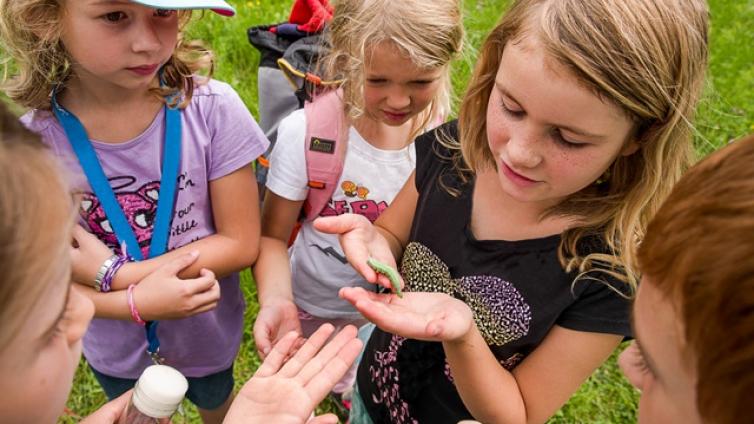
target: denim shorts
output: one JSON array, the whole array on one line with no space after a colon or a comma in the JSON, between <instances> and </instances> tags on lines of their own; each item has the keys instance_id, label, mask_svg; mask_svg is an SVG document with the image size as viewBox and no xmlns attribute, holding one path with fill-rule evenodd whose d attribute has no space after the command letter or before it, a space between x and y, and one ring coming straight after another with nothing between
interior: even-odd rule
<instances>
[{"instance_id":1,"label":"denim shorts","mask_svg":"<svg viewBox=\"0 0 754 424\"><path fill-rule=\"evenodd\" d=\"M232 364L231 367L223 371L203 377L187 377L189 385L186 397L199 408L206 410L213 410L219 408L228 398L231 394L234 386L233 369ZM136 380L105 375L90 366L90 369L110 400L114 399L134 387Z\"/></svg>"}]
</instances>

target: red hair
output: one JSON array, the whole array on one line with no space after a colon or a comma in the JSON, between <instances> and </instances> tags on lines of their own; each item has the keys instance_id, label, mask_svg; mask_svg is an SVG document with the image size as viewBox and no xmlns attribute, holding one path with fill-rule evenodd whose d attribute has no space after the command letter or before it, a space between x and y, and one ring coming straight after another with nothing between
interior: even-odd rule
<instances>
[{"instance_id":1,"label":"red hair","mask_svg":"<svg viewBox=\"0 0 754 424\"><path fill-rule=\"evenodd\" d=\"M686 366L696 372L697 409L706 422L727 423L740 423L743 417L751 416L754 387L754 134L710 155L684 175L648 227L647 234L640 246L638 256L640 269L674 306L682 321L685 341Z\"/></svg>"}]
</instances>

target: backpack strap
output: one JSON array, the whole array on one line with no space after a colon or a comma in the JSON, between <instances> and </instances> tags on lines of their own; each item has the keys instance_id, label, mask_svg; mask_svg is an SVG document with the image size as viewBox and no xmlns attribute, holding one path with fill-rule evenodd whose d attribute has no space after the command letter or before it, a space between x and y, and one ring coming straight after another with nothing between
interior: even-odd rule
<instances>
[{"instance_id":1,"label":"backpack strap","mask_svg":"<svg viewBox=\"0 0 754 424\"><path fill-rule=\"evenodd\" d=\"M309 191L303 207L303 217L305 221L310 221L316 218L328 203L336 189L338 181L342 173L348 140L348 125L344 112L341 90L331 90L317 97L311 102L307 102L304 106L307 124L306 133L306 147L305 156L307 171Z\"/></svg>"}]
</instances>

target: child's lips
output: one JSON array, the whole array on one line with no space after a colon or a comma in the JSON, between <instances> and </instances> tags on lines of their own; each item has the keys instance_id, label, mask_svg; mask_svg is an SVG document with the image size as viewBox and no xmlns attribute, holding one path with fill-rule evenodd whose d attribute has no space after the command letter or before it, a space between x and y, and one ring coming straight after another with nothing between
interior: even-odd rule
<instances>
[{"instance_id":1,"label":"child's lips","mask_svg":"<svg viewBox=\"0 0 754 424\"><path fill-rule=\"evenodd\" d=\"M511 180L518 185L523 186L530 186L535 184L539 182L539 181L529 178L517 172L511 167L506 164L503 160L502 162L502 172Z\"/></svg>"},{"instance_id":2,"label":"child's lips","mask_svg":"<svg viewBox=\"0 0 754 424\"><path fill-rule=\"evenodd\" d=\"M383 110L383 113L389 118L394 120L398 120L403 119L407 116L408 116L408 112L403 112L397 113L389 111Z\"/></svg>"},{"instance_id":3,"label":"child's lips","mask_svg":"<svg viewBox=\"0 0 754 424\"><path fill-rule=\"evenodd\" d=\"M138 74L141 75L148 75L152 74L157 71L158 65L159 64L151 64L149 65L144 65L135 67L131 67L127 68L128 70Z\"/></svg>"}]
</instances>

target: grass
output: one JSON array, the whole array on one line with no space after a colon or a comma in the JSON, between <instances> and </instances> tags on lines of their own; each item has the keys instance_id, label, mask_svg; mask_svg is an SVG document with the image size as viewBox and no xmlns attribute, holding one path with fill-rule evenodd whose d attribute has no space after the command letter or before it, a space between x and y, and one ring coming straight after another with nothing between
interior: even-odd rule
<instances>
[{"instance_id":1,"label":"grass","mask_svg":"<svg viewBox=\"0 0 754 424\"><path fill-rule=\"evenodd\" d=\"M710 0L712 19L710 39L711 55L709 82L705 98L699 109L698 132L695 141L699 154L704 155L730 141L754 130L754 33L750 30L754 25L754 0ZM215 77L234 86L253 114L257 114L256 68L258 63L258 53L247 42L245 34L248 26L285 21L292 0L267 0L231 1L240 13L234 19L224 19L209 13L189 28L189 37L206 40L216 53L218 61ZM638 396L622 376L616 365L614 355L605 365L598 369L565 406L552 417L550 423L624 423L635 422ZM468 79L475 56L473 52L500 15L507 0L465 0L466 23L469 52L465 58L454 64L453 77L456 94L460 95ZM256 289L250 275L247 271L242 277L243 291L247 300L246 325L240 353L235 366L235 376L239 385L250 377L259 364L254 346L251 325L258 311L256 300ZM74 388L67 406L78 414L86 415L104 403L106 398L82 361L74 383ZM200 422L193 407L187 404L185 417L175 421ZM77 422L76 416L61 417L63 423ZM326 410L330 407L326 404L321 409Z\"/></svg>"}]
</instances>

